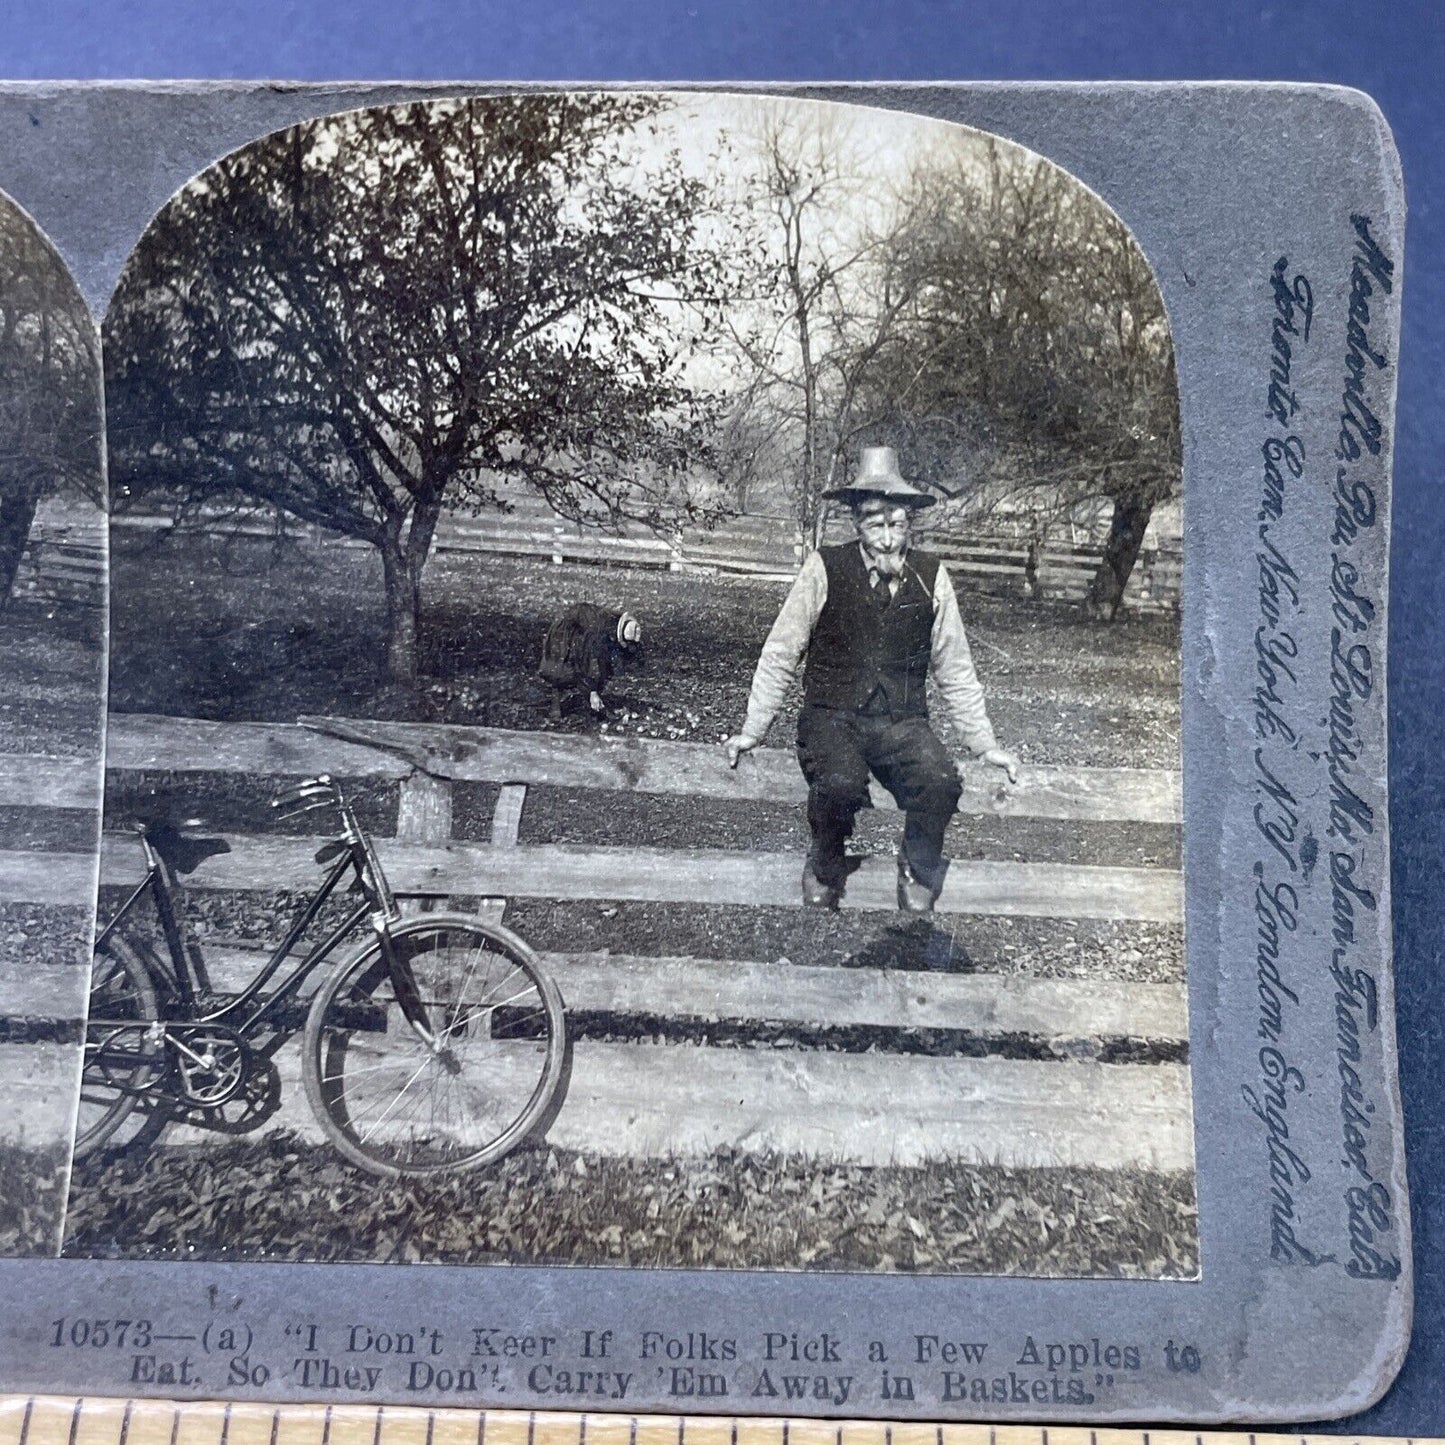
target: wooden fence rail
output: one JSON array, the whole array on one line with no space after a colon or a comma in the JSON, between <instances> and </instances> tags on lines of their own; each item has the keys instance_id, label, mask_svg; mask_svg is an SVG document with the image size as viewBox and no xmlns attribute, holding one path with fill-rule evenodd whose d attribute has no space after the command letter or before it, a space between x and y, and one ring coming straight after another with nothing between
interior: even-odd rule
<instances>
[{"instance_id":1,"label":"wooden fence rail","mask_svg":"<svg viewBox=\"0 0 1445 1445\"><path fill-rule=\"evenodd\" d=\"M712 531L689 529L671 538L585 528L531 508L475 516L448 513L438 525L433 546L437 554L488 554L666 570L732 574L775 580L791 579L804 552L787 519L742 517L724 523ZM1027 543L1011 536L941 532L924 535L922 544L942 557L961 582L985 585L1009 584L1010 590L1066 600L1082 599L1103 552L1099 546L1053 543L1031 554ZM1139 556L1126 591L1125 603L1135 608L1172 611L1179 607L1182 590L1181 558L1177 550L1150 545ZM230 535L277 536L276 525L257 520L223 519L216 526ZM156 531L170 525L167 517L125 512L113 520L120 529ZM330 545L364 545L333 537ZM314 532L314 545L324 545L326 534Z\"/></svg>"},{"instance_id":2,"label":"wooden fence rail","mask_svg":"<svg viewBox=\"0 0 1445 1445\"><path fill-rule=\"evenodd\" d=\"M53 602L72 602L97 607L104 603L107 572L104 525L102 520L90 525L64 525L37 522L32 528L16 574L14 589L15 595Z\"/></svg>"},{"instance_id":3,"label":"wooden fence rail","mask_svg":"<svg viewBox=\"0 0 1445 1445\"><path fill-rule=\"evenodd\" d=\"M315 718L297 724L212 722L136 714L116 714L108 720L107 767L122 770L231 771L264 776L328 772L337 777L381 777L582 788L796 804L806 799L806 787L790 750L761 748L730 769L722 747L654 739L610 739L472 727ZM1180 773L1167 770L1026 766L1017 784L1007 784L996 770L979 765L967 769L960 809L969 814L1090 821L1181 822L1182 812ZM875 787L874 806L893 808L891 794Z\"/></svg>"},{"instance_id":4,"label":"wooden fence rail","mask_svg":"<svg viewBox=\"0 0 1445 1445\"><path fill-rule=\"evenodd\" d=\"M586 1155L670 1159L715 1151L788 1153L877 1167L949 1161L1046 1167L1188 1170L1193 1161L1188 1067L1164 1064L1147 1066L736 1049L581 1041L576 1044L567 1100L547 1132L548 1143ZM276 1056L283 1103L268 1125L319 1143L322 1133L306 1106L295 1045ZM197 1129L168 1133L172 1143L204 1146L215 1137Z\"/></svg>"},{"instance_id":5,"label":"wooden fence rail","mask_svg":"<svg viewBox=\"0 0 1445 1445\"><path fill-rule=\"evenodd\" d=\"M1086 1061L1109 1038L1180 1045L1188 1038L1183 986L789 964L787 960L730 960L557 952L546 956L573 1013L687 1024L686 1042L579 1040L569 1096L548 1137L564 1147L622 1155L692 1154L720 1147L790 1150L878 1165L949 1158L1106 1167L1189 1168L1191 1146L1187 1067L1175 1063L1113 1064ZM400 789L396 837L377 840L386 869L401 894L797 907L799 858L724 850L522 844L518 833L528 785L800 803L804 789L790 754L764 749L732 771L716 746L322 718L302 724L227 724L122 714L110 718L106 762L111 777L146 769L278 779L316 772L396 779ZM1172 870L961 860L953 865L939 906L944 914L1178 923L1183 883ZM963 805L974 812L1088 821L1133 818L1178 825L1179 775L1145 770L1029 769L1016 789L975 778ZM270 893L316 877L314 837L230 835L231 852L205 860L186 887ZM986 1039L1027 1037L1061 1050L1072 1062L996 1057L926 1057L902 1048L863 1053L811 1043L831 1031L863 1028L897 1036L941 1031ZM0 898L71 898L96 872L90 856L0 852ZM53 760L0 761L0 800L23 806L71 806L94 794ZM75 970L53 970L49 978L7 979L11 1011L76 1017ZM488 842L452 839L451 787L462 781L501 784ZM893 911L893 860L871 858L849 880L849 907ZM140 878L141 854L133 838L116 833L103 840L99 882L122 886ZM295 1127L312 1138L291 1045L278 1058L286 1103L270 1127ZM799 1031L802 1041L787 1048L722 1046L708 1031L722 1025ZM218 987L241 987L258 955L217 939L207 955ZM0 1073L26 1050L0 1050Z\"/></svg>"},{"instance_id":6,"label":"wooden fence rail","mask_svg":"<svg viewBox=\"0 0 1445 1445\"><path fill-rule=\"evenodd\" d=\"M379 839L378 852L397 893L415 896L498 896L748 906L793 906L798 900L800 858L796 855L725 851L562 845L498 845L464 842L411 844ZM958 860L950 868L938 906L942 912L1001 916L1178 922L1183 913L1180 875L1165 869ZM189 888L260 891L291 887L315 875L313 856L325 839L225 835L231 851L205 860L187 880ZM892 858L867 858L848 881L847 908L876 911L896 909L896 866ZM108 835L102 846L101 885L134 885L143 876L141 857L131 838ZM46 855L33 855L43 880Z\"/></svg>"}]
</instances>

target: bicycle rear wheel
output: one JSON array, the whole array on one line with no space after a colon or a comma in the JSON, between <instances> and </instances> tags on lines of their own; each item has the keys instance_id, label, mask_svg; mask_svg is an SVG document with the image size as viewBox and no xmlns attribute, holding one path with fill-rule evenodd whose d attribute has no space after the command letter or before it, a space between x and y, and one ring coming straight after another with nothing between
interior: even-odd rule
<instances>
[{"instance_id":1,"label":"bicycle rear wheel","mask_svg":"<svg viewBox=\"0 0 1445 1445\"><path fill-rule=\"evenodd\" d=\"M433 1175L475 1168L503 1157L544 1119L563 1078L566 1025L561 996L528 946L507 930L460 915L433 915L400 925L392 934L396 958L412 977L422 1028L410 1021L378 942L341 963L324 981L310 1009L303 1045L305 1086L310 1103L331 1142L351 1161L380 1176Z\"/></svg>"},{"instance_id":2,"label":"bicycle rear wheel","mask_svg":"<svg viewBox=\"0 0 1445 1445\"><path fill-rule=\"evenodd\" d=\"M79 1159L112 1141L141 1101L142 1091L154 1081L163 1065L162 1046L147 1041L144 1029L136 1026L157 1019L157 998L150 974L132 946L116 934L99 944L93 954L84 1056L73 1155Z\"/></svg>"}]
</instances>

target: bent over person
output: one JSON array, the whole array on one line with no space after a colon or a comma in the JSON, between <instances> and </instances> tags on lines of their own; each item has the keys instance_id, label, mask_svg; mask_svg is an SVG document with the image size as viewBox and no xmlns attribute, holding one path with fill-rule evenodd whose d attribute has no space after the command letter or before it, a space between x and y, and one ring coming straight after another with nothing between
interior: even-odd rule
<instances>
[{"instance_id":1,"label":"bent over person","mask_svg":"<svg viewBox=\"0 0 1445 1445\"><path fill-rule=\"evenodd\" d=\"M846 883L845 848L858 810L868 804L870 772L894 797L906 818L898 865L898 907L915 912L931 912L944 879L943 840L961 793L958 768L928 722L926 686L931 674L960 735L975 755L1017 780L1018 758L997 745L950 579L939 559L909 546L913 517L936 499L902 479L893 448L864 448L855 482L824 495L851 504L857 541L823 548L806 560L764 644L755 673L743 729L725 741L731 766L762 741L804 656L804 699L798 727L798 757L809 786L808 817L813 840L802 875L805 904L836 909Z\"/></svg>"},{"instance_id":2,"label":"bent over person","mask_svg":"<svg viewBox=\"0 0 1445 1445\"><path fill-rule=\"evenodd\" d=\"M614 671L624 661L638 659L642 635L641 625L631 611L615 612L585 602L568 605L553 621L544 640L538 675L552 688L551 719L560 722L564 696L587 691L591 714L605 715L604 692Z\"/></svg>"}]
</instances>

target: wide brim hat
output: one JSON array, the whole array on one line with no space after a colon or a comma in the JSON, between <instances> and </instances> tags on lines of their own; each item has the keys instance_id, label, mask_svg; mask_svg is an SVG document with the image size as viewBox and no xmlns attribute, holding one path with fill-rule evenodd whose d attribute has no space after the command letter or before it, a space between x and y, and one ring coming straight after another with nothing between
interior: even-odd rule
<instances>
[{"instance_id":1,"label":"wide brim hat","mask_svg":"<svg viewBox=\"0 0 1445 1445\"><path fill-rule=\"evenodd\" d=\"M862 449L856 474L848 485L826 491L823 497L855 506L871 499L882 499L894 504L919 509L934 505L937 500L935 496L907 482L901 475L896 450L890 447L870 447Z\"/></svg>"}]
</instances>

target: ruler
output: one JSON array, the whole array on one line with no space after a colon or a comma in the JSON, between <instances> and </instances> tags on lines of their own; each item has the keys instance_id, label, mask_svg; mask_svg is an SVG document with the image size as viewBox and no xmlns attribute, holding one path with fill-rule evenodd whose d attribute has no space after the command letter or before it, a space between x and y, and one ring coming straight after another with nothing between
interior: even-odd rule
<instances>
[{"instance_id":1,"label":"ruler","mask_svg":"<svg viewBox=\"0 0 1445 1445\"><path fill-rule=\"evenodd\" d=\"M337 1405L183 1402L86 1397L0 1396L0 1445L1342 1445L1406 1445L1383 1437L1304 1436L1240 1431L963 1424L706 1416L598 1414ZM1408 1445L1445 1445L1415 1438Z\"/></svg>"}]
</instances>

